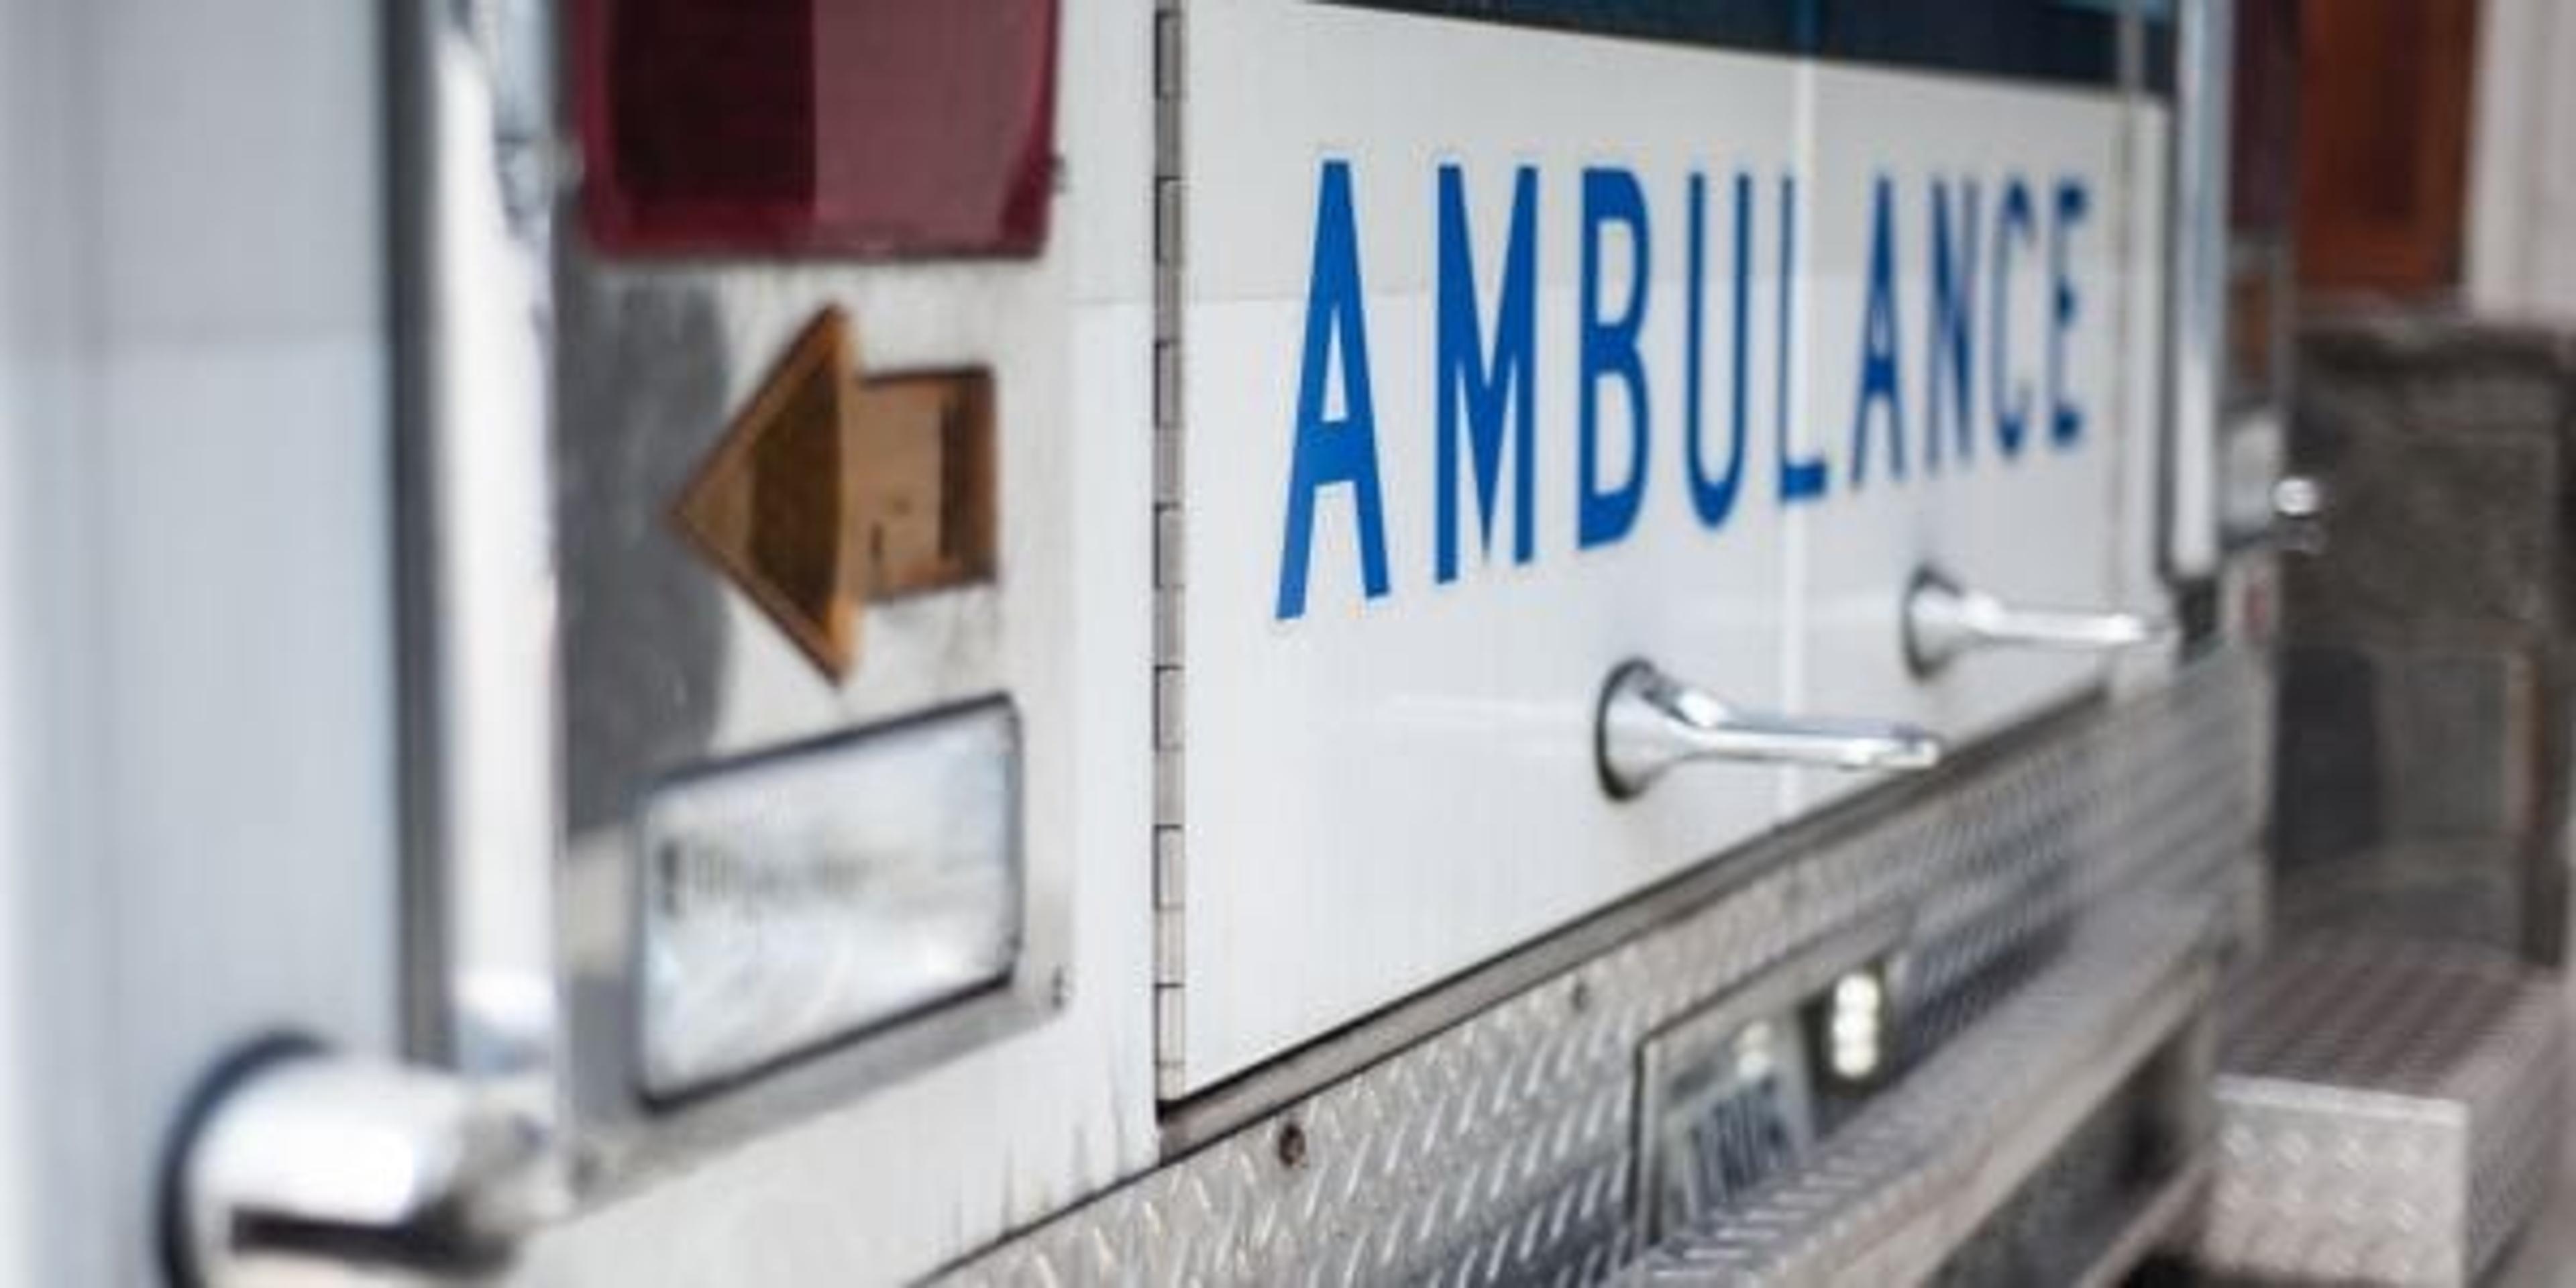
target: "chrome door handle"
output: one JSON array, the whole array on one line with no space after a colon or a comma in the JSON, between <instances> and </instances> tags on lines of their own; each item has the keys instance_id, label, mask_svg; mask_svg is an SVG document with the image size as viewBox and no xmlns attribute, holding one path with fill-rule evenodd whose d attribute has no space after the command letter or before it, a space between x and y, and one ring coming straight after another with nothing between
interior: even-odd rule
<instances>
[{"instance_id":1,"label":"chrome door handle","mask_svg":"<svg viewBox=\"0 0 2576 1288\"><path fill-rule=\"evenodd\" d=\"M1613 797L1625 799L1643 792L1668 769L1692 761L1725 760L1824 767L1845 770L1920 770L1936 765L1944 750L1937 736L1913 726L1890 722L1826 719L1748 712L1670 676L1647 662L1632 661L1615 670L1603 691L1597 719L1596 750L1602 782Z\"/></svg>"},{"instance_id":2,"label":"chrome door handle","mask_svg":"<svg viewBox=\"0 0 2576 1288\"><path fill-rule=\"evenodd\" d=\"M415 1279L479 1279L505 1266L521 1239L565 1207L559 1152L546 1114L497 1090L439 1071L319 1053L308 1047L258 1051L217 1076L179 1146L164 1218L178 1281L206 1288L258 1283L282 1266L393 1271Z\"/></svg>"},{"instance_id":3,"label":"chrome door handle","mask_svg":"<svg viewBox=\"0 0 2576 1288\"><path fill-rule=\"evenodd\" d=\"M1935 673L1965 652L1992 647L2073 652L2111 652L2166 642L2174 634L2170 622L2146 614L2115 610L2090 610L2013 605L1984 592L1965 588L1938 573L1927 571L1918 574L1908 591L1903 608L1904 647L1909 665L1918 676Z\"/></svg>"},{"instance_id":4,"label":"chrome door handle","mask_svg":"<svg viewBox=\"0 0 2576 1288\"><path fill-rule=\"evenodd\" d=\"M423 699L403 720L404 804L425 822L402 861L432 896L403 906L404 957L415 962L438 1068L270 1042L228 1063L202 1089L173 1136L158 1217L174 1283L194 1288L283 1283L487 1278L540 1226L569 1212L585 1179L567 1112L574 1088L559 1003L557 741L555 624L559 582L551 524L553 194L550 14L544 5L477 1L382 5L399 67L388 146L418 218L405 221L389 250L395 276L411 285L392 359L405 376L394 413L405 463L404 573L432 612L404 640L405 688Z\"/></svg>"}]
</instances>

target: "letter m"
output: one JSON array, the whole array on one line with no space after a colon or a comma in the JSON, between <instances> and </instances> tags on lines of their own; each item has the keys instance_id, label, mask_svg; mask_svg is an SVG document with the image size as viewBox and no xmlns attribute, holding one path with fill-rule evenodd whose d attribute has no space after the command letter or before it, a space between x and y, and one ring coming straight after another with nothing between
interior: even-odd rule
<instances>
[{"instance_id":1,"label":"letter m","mask_svg":"<svg viewBox=\"0 0 2576 1288\"><path fill-rule=\"evenodd\" d=\"M1490 558L1505 445L1505 421L1510 420L1512 452L1518 459L1513 500L1513 559L1525 565L1534 557L1534 377L1537 174L1533 167L1519 167L1514 180L1510 222L1491 347L1484 343L1463 181L1456 164L1440 166L1438 223L1436 581L1456 581L1460 564L1458 496L1462 438L1472 459L1481 550Z\"/></svg>"}]
</instances>

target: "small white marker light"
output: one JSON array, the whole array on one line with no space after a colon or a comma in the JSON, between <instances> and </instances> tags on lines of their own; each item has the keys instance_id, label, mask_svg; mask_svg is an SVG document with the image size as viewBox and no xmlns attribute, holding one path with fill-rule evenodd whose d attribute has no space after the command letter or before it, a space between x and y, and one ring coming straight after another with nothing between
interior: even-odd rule
<instances>
[{"instance_id":1,"label":"small white marker light","mask_svg":"<svg viewBox=\"0 0 2576 1288\"><path fill-rule=\"evenodd\" d=\"M1884 984L1873 970L1855 970L1838 977L1829 991L1825 1019L1826 1064L1834 1076L1846 1082L1864 1082L1878 1075L1883 1064L1887 998Z\"/></svg>"},{"instance_id":2,"label":"small white marker light","mask_svg":"<svg viewBox=\"0 0 2576 1288\"><path fill-rule=\"evenodd\" d=\"M1753 1023L1737 1034L1734 1040L1734 1076L1737 1083L1748 1085L1759 1083L1774 1072L1776 1065L1771 1025L1767 1021Z\"/></svg>"},{"instance_id":3,"label":"small white marker light","mask_svg":"<svg viewBox=\"0 0 2576 1288\"><path fill-rule=\"evenodd\" d=\"M1875 1076L1879 1069L1882 1057L1881 1049L1875 1039L1871 1038L1849 1042L1839 1041L1832 1043L1828 1058L1833 1074L1848 1082L1863 1082Z\"/></svg>"},{"instance_id":4,"label":"small white marker light","mask_svg":"<svg viewBox=\"0 0 2576 1288\"><path fill-rule=\"evenodd\" d=\"M1883 987L1875 974L1864 972L1851 972L1837 979L1833 989L1833 1002L1838 1011L1869 1012L1874 1015L1884 1000Z\"/></svg>"}]
</instances>

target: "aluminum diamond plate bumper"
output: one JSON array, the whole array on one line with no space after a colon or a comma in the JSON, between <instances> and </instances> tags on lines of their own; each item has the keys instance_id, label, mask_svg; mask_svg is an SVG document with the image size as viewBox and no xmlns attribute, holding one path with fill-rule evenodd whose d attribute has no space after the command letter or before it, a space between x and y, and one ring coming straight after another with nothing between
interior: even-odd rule
<instances>
[{"instance_id":1,"label":"aluminum diamond plate bumper","mask_svg":"<svg viewBox=\"0 0 2576 1288\"><path fill-rule=\"evenodd\" d=\"M1346 1077L1301 1095L1143 1177L954 1270L967 1284L1592 1283L1629 1271L1644 1250L1635 1176L1639 1046L1654 1032L1744 990L1816 944L1893 925L1911 988L1961 1010L1959 1044L1978 1040L2011 1010L2008 997L1976 1019L1978 982L2042 941L2071 943L2060 964L2161 951L2115 929L2139 908L2218 910L2250 883L2269 692L2259 667L2225 655L2191 667L2167 690L2077 715L2049 735L1967 769L1897 809L1720 860L1724 880L1694 904ZM2156 973L2105 965L2090 979L2148 982Z\"/></svg>"},{"instance_id":2,"label":"aluminum diamond plate bumper","mask_svg":"<svg viewBox=\"0 0 2576 1288\"><path fill-rule=\"evenodd\" d=\"M2199 900L2155 901L2096 928L2063 962L2034 980L1967 1039L1927 1066L1852 1123L1793 1176L1654 1250L1635 1279L1639 1285L1898 1284L1922 1282L1935 1276L2124 1082L2204 1012L2215 973L2211 919L2218 910Z\"/></svg>"},{"instance_id":3,"label":"aluminum diamond plate bumper","mask_svg":"<svg viewBox=\"0 0 2576 1288\"><path fill-rule=\"evenodd\" d=\"M2558 1138L2566 1057L2562 1008L2554 984L2503 960L2456 948L2357 937L2289 946L2259 968L2231 1011L2216 1089L2220 1127L2212 1197L2195 1255L2204 1266L2224 1273L2291 1280L2386 1284L2464 1284L2488 1268L2541 1198Z\"/></svg>"}]
</instances>

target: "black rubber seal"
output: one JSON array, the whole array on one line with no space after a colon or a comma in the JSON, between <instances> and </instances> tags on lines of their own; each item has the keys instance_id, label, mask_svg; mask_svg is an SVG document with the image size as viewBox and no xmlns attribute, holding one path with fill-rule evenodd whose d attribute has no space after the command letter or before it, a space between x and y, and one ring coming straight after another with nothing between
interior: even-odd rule
<instances>
[{"instance_id":1,"label":"black rubber seal","mask_svg":"<svg viewBox=\"0 0 2576 1288\"><path fill-rule=\"evenodd\" d=\"M321 1042L299 1033L279 1032L257 1038L222 1058L186 1097L163 1147L157 1194L160 1258L166 1282L174 1288L204 1288L203 1268L196 1264L186 1225L186 1180L189 1158L207 1122L227 1098L253 1076L288 1061L318 1057L325 1049Z\"/></svg>"}]
</instances>

